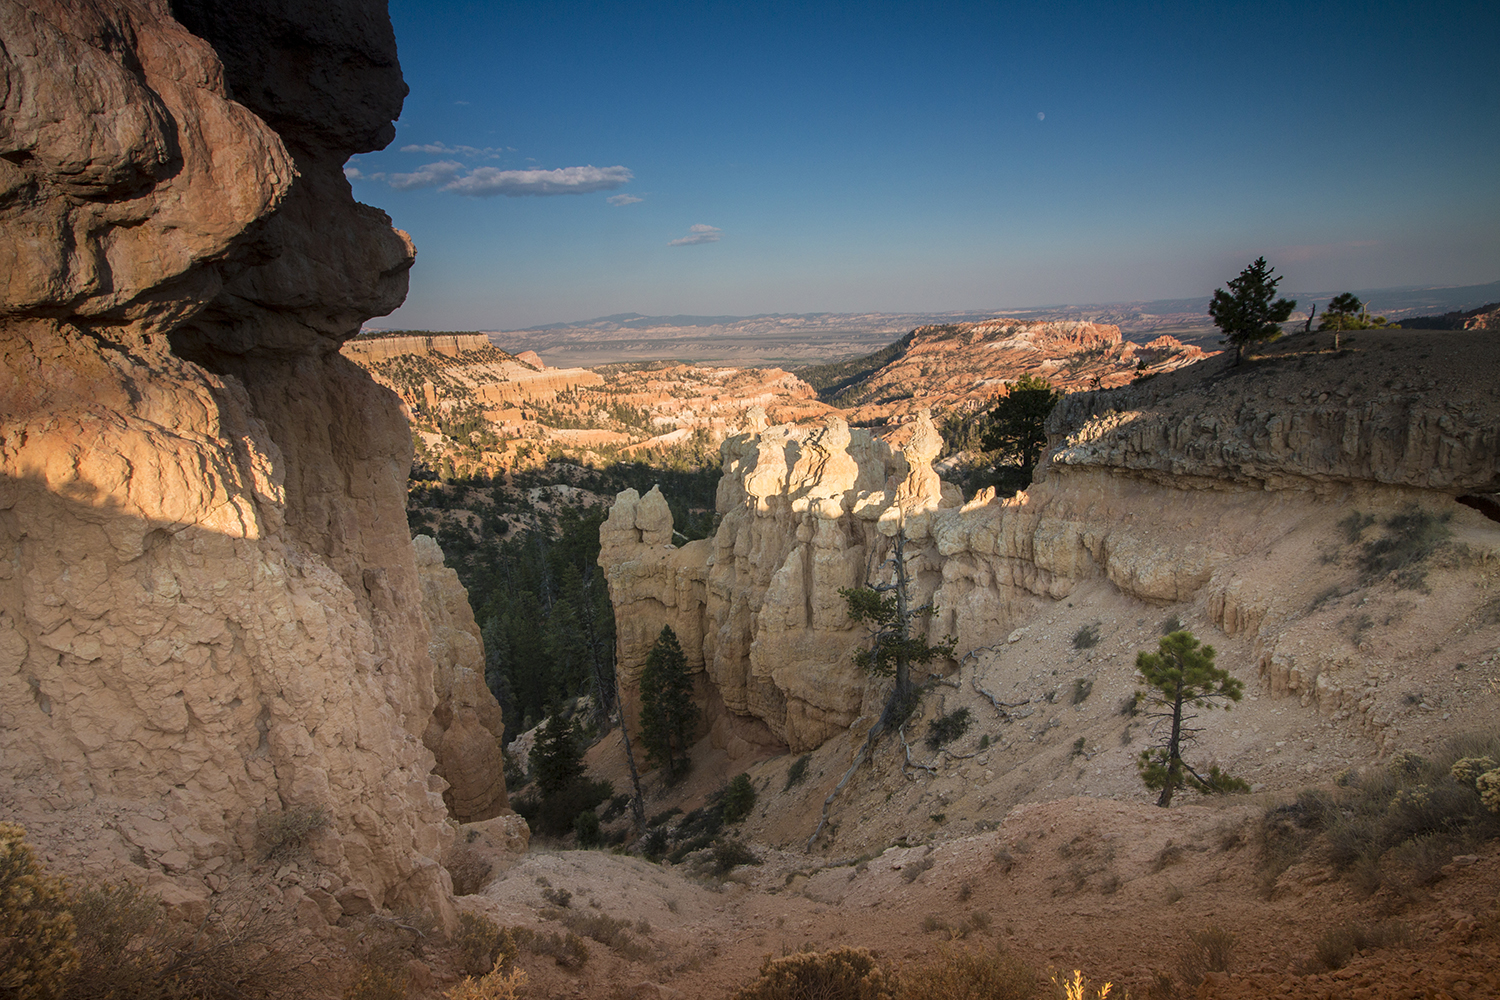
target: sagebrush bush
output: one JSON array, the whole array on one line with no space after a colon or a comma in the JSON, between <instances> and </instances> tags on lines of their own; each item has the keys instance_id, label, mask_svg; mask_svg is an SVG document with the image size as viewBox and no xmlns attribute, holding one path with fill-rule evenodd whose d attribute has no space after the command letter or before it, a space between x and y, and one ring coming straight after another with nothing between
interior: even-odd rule
<instances>
[{"instance_id":1,"label":"sagebrush bush","mask_svg":"<svg viewBox=\"0 0 1500 1000\"><path fill-rule=\"evenodd\" d=\"M1500 814L1500 770L1491 770L1479 776L1476 780L1476 790L1480 797L1482 803L1491 813Z\"/></svg>"},{"instance_id":2,"label":"sagebrush bush","mask_svg":"<svg viewBox=\"0 0 1500 1000\"><path fill-rule=\"evenodd\" d=\"M1482 774L1496 769L1498 765L1494 758L1487 756L1459 758L1450 768L1449 775L1462 784L1475 787L1478 779Z\"/></svg>"},{"instance_id":3,"label":"sagebrush bush","mask_svg":"<svg viewBox=\"0 0 1500 1000\"><path fill-rule=\"evenodd\" d=\"M65 882L46 874L25 838L25 830L17 824L0 822L0 940L6 946L0 954L0 996L17 1000L49 1000L62 994L62 987L79 964L73 915L69 911Z\"/></svg>"},{"instance_id":4,"label":"sagebrush bush","mask_svg":"<svg viewBox=\"0 0 1500 1000\"><path fill-rule=\"evenodd\" d=\"M406 1000L407 982L406 976L385 969L377 965L367 963L362 966L358 975L345 989L342 995L342 1000Z\"/></svg>"},{"instance_id":5,"label":"sagebrush bush","mask_svg":"<svg viewBox=\"0 0 1500 1000\"><path fill-rule=\"evenodd\" d=\"M630 959L643 960L650 958L653 953L650 947L636 940L631 922L598 912L568 911L560 914L556 917L573 933L593 940Z\"/></svg>"},{"instance_id":6,"label":"sagebrush bush","mask_svg":"<svg viewBox=\"0 0 1500 1000\"><path fill-rule=\"evenodd\" d=\"M761 967L758 978L734 994L734 1000L894 1000L888 977L867 949L843 947L825 952L799 953L779 958L767 958Z\"/></svg>"},{"instance_id":7,"label":"sagebrush bush","mask_svg":"<svg viewBox=\"0 0 1500 1000\"><path fill-rule=\"evenodd\" d=\"M158 898L130 885L101 885L79 889L70 900L77 929L77 945L82 961L67 983L67 1000L177 1000L289 1000L327 991L306 950L298 947L290 915L266 904L265 882L238 883L213 898L207 916L187 934L172 926Z\"/></svg>"},{"instance_id":8,"label":"sagebrush bush","mask_svg":"<svg viewBox=\"0 0 1500 1000\"><path fill-rule=\"evenodd\" d=\"M1431 761L1407 750L1394 754L1382 771L1343 774L1340 785L1330 792L1303 792L1295 804L1268 810L1262 825L1262 856L1276 868L1271 880L1297 856L1316 843L1321 845L1336 870L1351 877L1358 888L1372 893L1390 876L1406 883L1423 884L1435 880L1452 857L1500 834L1500 772L1491 786L1485 772L1469 780L1484 758L1495 754L1495 738L1469 736L1454 741ZM1492 787L1493 808L1485 798L1486 787Z\"/></svg>"},{"instance_id":9,"label":"sagebrush bush","mask_svg":"<svg viewBox=\"0 0 1500 1000\"><path fill-rule=\"evenodd\" d=\"M985 952L961 948L943 947L937 959L915 966L902 968L897 976L894 994L897 1000L1032 1000L1041 994L1046 981L1027 965L1007 952L999 951Z\"/></svg>"},{"instance_id":10,"label":"sagebrush bush","mask_svg":"<svg viewBox=\"0 0 1500 1000\"><path fill-rule=\"evenodd\" d=\"M1390 575L1399 588L1418 589L1423 587L1426 576L1426 563L1449 538L1448 515L1434 515L1413 506L1400 513L1393 515L1385 521L1386 532L1383 536L1364 543L1358 560L1366 584Z\"/></svg>"},{"instance_id":11,"label":"sagebrush bush","mask_svg":"<svg viewBox=\"0 0 1500 1000\"><path fill-rule=\"evenodd\" d=\"M472 975L482 975L497 970L504 972L513 965L518 953L518 947L513 934L510 930L499 927L494 921L483 915L464 912L459 915L459 931L455 942L463 959L465 971Z\"/></svg>"}]
</instances>

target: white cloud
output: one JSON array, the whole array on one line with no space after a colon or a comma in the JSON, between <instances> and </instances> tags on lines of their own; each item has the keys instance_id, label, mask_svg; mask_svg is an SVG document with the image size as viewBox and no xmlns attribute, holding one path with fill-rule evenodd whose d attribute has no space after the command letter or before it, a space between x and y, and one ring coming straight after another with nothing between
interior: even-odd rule
<instances>
[{"instance_id":1,"label":"white cloud","mask_svg":"<svg viewBox=\"0 0 1500 1000\"><path fill-rule=\"evenodd\" d=\"M460 177L454 177L441 189L472 197L489 197L502 194L510 197L579 194L616 189L633 178L633 173L622 165L600 168L591 165L547 170L503 170L493 167L479 167Z\"/></svg>"},{"instance_id":2,"label":"white cloud","mask_svg":"<svg viewBox=\"0 0 1500 1000\"><path fill-rule=\"evenodd\" d=\"M364 177L362 173L357 167L350 165L346 165L343 169L344 174L348 180L352 181Z\"/></svg>"},{"instance_id":3,"label":"white cloud","mask_svg":"<svg viewBox=\"0 0 1500 1000\"><path fill-rule=\"evenodd\" d=\"M421 167L410 173L389 174L386 179L390 186L398 190L407 190L440 185L452 181L463 168L463 164L455 161L439 161Z\"/></svg>"},{"instance_id":4,"label":"white cloud","mask_svg":"<svg viewBox=\"0 0 1500 1000\"><path fill-rule=\"evenodd\" d=\"M629 194L624 193L612 196L607 199L609 204L619 207L642 202L645 199Z\"/></svg>"},{"instance_id":5,"label":"white cloud","mask_svg":"<svg viewBox=\"0 0 1500 1000\"><path fill-rule=\"evenodd\" d=\"M696 224L690 227L690 235L669 242L668 246L682 246L716 242L720 240L721 229L712 226L701 224Z\"/></svg>"},{"instance_id":6,"label":"white cloud","mask_svg":"<svg viewBox=\"0 0 1500 1000\"><path fill-rule=\"evenodd\" d=\"M465 145L450 145L440 142L435 143L411 144L400 147L400 151L406 153L422 153L455 156L498 158L500 150L494 147L479 148Z\"/></svg>"}]
</instances>

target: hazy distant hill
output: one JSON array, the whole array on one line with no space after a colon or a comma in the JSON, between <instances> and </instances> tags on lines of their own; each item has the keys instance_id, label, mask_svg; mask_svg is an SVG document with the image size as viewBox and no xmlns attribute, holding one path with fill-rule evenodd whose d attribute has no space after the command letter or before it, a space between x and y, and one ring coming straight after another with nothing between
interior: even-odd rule
<instances>
[{"instance_id":1,"label":"hazy distant hill","mask_svg":"<svg viewBox=\"0 0 1500 1000\"><path fill-rule=\"evenodd\" d=\"M521 330L488 332L496 346L515 355L533 349L552 366L565 367L660 360L793 367L851 360L881 349L918 327L981 321L1002 316L1035 321L1076 321L1116 325L1125 339L1141 345L1163 334L1212 350L1217 348L1220 335L1207 316L1209 295L1196 298L1048 306L942 313L846 313L762 314L744 317L720 316L616 314L584 321L549 324ZM1500 298L1499 281L1481 285L1286 292L1300 305L1294 321L1313 303L1323 306L1335 295L1349 290L1368 303L1371 312L1393 320L1469 309Z\"/></svg>"}]
</instances>

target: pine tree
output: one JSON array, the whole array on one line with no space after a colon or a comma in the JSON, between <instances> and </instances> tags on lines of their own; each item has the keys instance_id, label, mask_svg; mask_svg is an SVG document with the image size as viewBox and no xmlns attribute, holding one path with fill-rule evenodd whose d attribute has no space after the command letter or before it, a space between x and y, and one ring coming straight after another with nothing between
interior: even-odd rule
<instances>
[{"instance_id":1,"label":"pine tree","mask_svg":"<svg viewBox=\"0 0 1500 1000\"><path fill-rule=\"evenodd\" d=\"M951 635L934 646L913 630L914 621L929 619L937 610L931 602L915 608L909 607L907 574L904 557L905 532L899 532L896 538L892 560L896 580L890 583L856 588L841 588L839 594L846 600L848 618L869 626L872 642L870 648L857 650L854 655L855 663L874 676L894 676L893 706L907 700L913 687L910 677L910 666L930 663L934 658L952 656L957 640Z\"/></svg>"},{"instance_id":2,"label":"pine tree","mask_svg":"<svg viewBox=\"0 0 1500 1000\"><path fill-rule=\"evenodd\" d=\"M674 782L689 761L687 751L699 711L692 699L692 680L688 672L685 656L671 627L664 626L648 656L640 677L641 708L640 719L641 741L647 751L647 760L666 768L668 783Z\"/></svg>"},{"instance_id":3,"label":"pine tree","mask_svg":"<svg viewBox=\"0 0 1500 1000\"><path fill-rule=\"evenodd\" d=\"M1209 312L1215 323L1235 349L1235 364L1240 364L1245 346L1276 339L1281 333L1280 324L1288 319L1296 304L1294 300L1272 298L1282 277L1272 277L1274 269L1260 256L1227 284L1230 291L1216 290L1210 303Z\"/></svg>"},{"instance_id":4,"label":"pine tree","mask_svg":"<svg viewBox=\"0 0 1500 1000\"><path fill-rule=\"evenodd\" d=\"M1214 708L1241 700L1244 684L1214 664L1215 649L1202 643L1188 631L1176 631L1160 639L1158 653L1139 652L1136 667L1151 689L1137 693L1136 698L1159 709L1151 714L1170 723L1162 742L1142 752L1137 765L1146 787L1160 790L1157 806L1168 807L1177 788L1190 787L1203 794L1248 790L1248 784L1221 772L1215 764L1204 777L1182 759L1182 750L1203 730L1187 725L1198 716L1184 713L1185 707Z\"/></svg>"},{"instance_id":5,"label":"pine tree","mask_svg":"<svg viewBox=\"0 0 1500 1000\"><path fill-rule=\"evenodd\" d=\"M982 448L1000 452L1001 456L1017 463L1021 471L1015 483L1018 489L1027 486L1046 446L1045 421L1063 395L1047 379L1028 374L1010 385L1007 395L999 400L986 416L987 424L981 438Z\"/></svg>"},{"instance_id":6,"label":"pine tree","mask_svg":"<svg viewBox=\"0 0 1500 1000\"><path fill-rule=\"evenodd\" d=\"M530 769L539 792L544 796L553 796L570 788L584 773L581 748L573 728L560 714L553 713L538 733L529 755Z\"/></svg>"}]
</instances>

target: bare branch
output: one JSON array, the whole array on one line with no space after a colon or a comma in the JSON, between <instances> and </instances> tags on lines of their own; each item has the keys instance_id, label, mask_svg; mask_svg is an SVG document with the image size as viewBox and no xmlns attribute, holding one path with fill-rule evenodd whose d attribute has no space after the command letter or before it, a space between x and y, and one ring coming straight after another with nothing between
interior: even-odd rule
<instances>
[{"instance_id":1,"label":"bare branch","mask_svg":"<svg viewBox=\"0 0 1500 1000\"><path fill-rule=\"evenodd\" d=\"M902 773L911 780L911 776L906 774L906 768L921 769L933 774L937 774L938 768L934 765L923 764L912 760L911 746L905 738L904 725L897 730L905 752L905 765Z\"/></svg>"}]
</instances>

